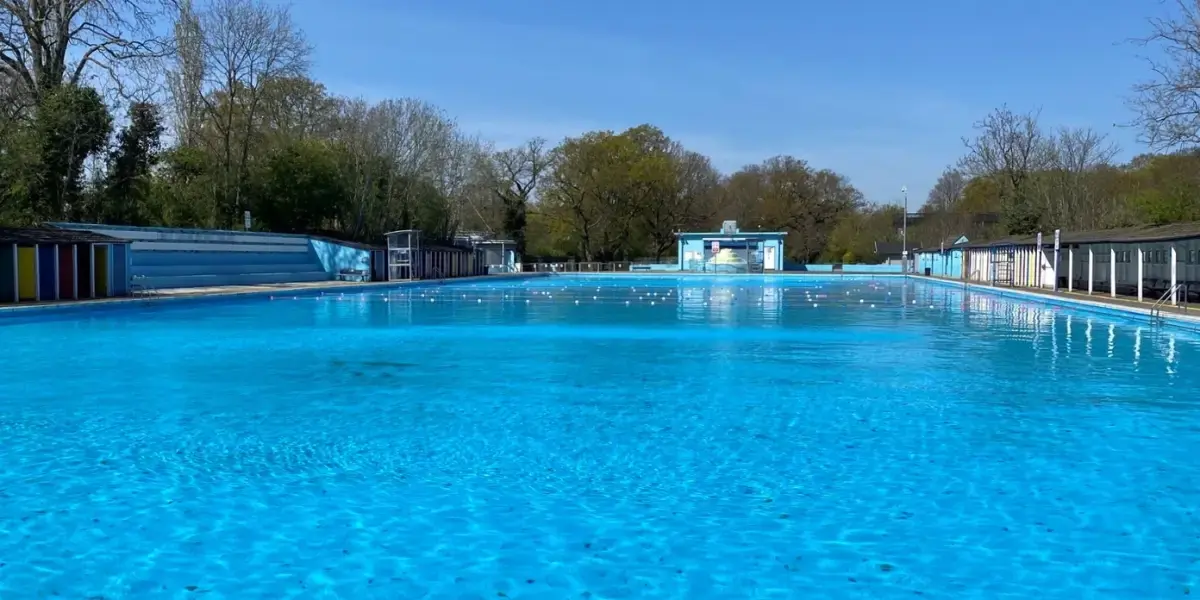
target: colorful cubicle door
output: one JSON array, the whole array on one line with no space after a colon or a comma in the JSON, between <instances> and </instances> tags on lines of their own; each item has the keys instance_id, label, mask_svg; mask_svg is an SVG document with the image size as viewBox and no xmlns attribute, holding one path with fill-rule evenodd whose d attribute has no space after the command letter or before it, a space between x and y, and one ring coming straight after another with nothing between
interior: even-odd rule
<instances>
[{"instance_id":1,"label":"colorful cubicle door","mask_svg":"<svg viewBox=\"0 0 1200 600\"><path fill-rule=\"evenodd\" d=\"M76 246L71 244L59 244L57 248L59 299L77 299L76 289L78 285L75 264Z\"/></svg>"},{"instance_id":2,"label":"colorful cubicle door","mask_svg":"<svg viewBox=\"0 0 1200 600\"><path fill-rule=\"evenodd\" d=\"M17 244L0 244L0 303L11 303L18 301Z\"/></svg>"},{"instance_id":3,"label":"colorful cubicle door","mask_svg":"<svg viewBox=\"0 0 1200 600\"><path fill-rule=\"evenodd\" d=\"M38 297L37 248L33 246L17 246L17 255L18 295L20 301L36 301Z\"/></svg>"},{"instance_id":4,"label":"colorful cubicle door","mask_svg":"<svg viewBox=\"0 0 1200 600\"><path fill-rule=\"evenodd\" d=\"M86 299L94 297L93 282L93 267L92 244L88 243L75 244L77 250L76 257L76 264L77 298Z\"/></svg>"},{"instance_id":5,"label":"colorful cubicle door","mask_svg":"<svg viewBox=\"0 0 1200 600\"><path fill-rule=\"evenodd\" d=\"M104 244L93 244L94 254L94 283L95 297L100 298L104 298L110 296L111 282L111 246Z\"/></svg>"},{"instance_id":6,"label":"colorful cubicle door","mask_svg":"<svg viewBox=\"0 0 1200 600\"><path fill-rule=\"evenodd\" d=\"M56 259L57 250L54 244L38 244L36 250L38 259L37 263L38 275L38 299L44 301L51 301L59 299L58 288L58 263Z\"/></svg>"}]
</instances>

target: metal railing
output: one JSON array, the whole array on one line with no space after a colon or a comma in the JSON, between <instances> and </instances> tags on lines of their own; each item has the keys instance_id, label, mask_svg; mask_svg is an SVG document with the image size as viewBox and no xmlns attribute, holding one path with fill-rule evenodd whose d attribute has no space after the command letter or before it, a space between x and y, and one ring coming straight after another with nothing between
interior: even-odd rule
<instances>
[{"instance_id":1,"label":"metal railing","mask_svg":"<svg viewBox=\"0 0 1200 600\"><path fill-rule=\"evenodd\" d=\"M631 262L553 262L523 263L520 268L524 272L563 272L567 273L582 272L612 272L629 271Z\"/></svg>"},{"instance_id":2,"label":"metal railing","mask_svg":"<svg viewBox=\"0 0 1200 600\"><path fill-rule=\"evenodd\" d=\"M1183 283L1176 283L1160 296L1152 305L1150 309L1150 317L1153 323L1160 323L1164 320L1163 313L1163 309L1168 301L1173 301L1177 299L1178 293L1183 287Z\"/></svg>"}]
</instances>

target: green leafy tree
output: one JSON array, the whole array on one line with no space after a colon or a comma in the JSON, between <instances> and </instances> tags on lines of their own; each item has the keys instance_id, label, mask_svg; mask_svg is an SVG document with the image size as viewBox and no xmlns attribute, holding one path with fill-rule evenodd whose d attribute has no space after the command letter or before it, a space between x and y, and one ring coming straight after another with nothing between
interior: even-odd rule
<instances>
[{"instance_id":1,"label":"green leafy tree","mask_svg":"<svg viewBox=\"0 0 1200 600\"><path fill-rule=\"evenodd\" d=\"M152 171L158 163L161 146L160 139L164 129L160 121L157 107L147 103L136 103L129 108L129 124L117 135L117 145L109 154L108 169L97 204L91 217L100 222L114 224L148 225L152 223L148 207L152 190Z\"/></svg>"}]
</instances>

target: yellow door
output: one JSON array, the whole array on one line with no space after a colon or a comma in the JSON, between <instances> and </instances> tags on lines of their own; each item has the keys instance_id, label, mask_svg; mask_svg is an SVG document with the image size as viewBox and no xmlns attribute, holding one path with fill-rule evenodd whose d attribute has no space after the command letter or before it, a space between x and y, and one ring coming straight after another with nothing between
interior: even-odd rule
<instances>
[{"instance_id":1,"label":"yellow door","mask_svg":"<svg viewBox=\"0 0 1200 600\"><path fill-rule=\"evenodd\" d=\"M37 282L38 278L37 269L36 247L19 247L18 252L18 298L23 301L27 300L31 301L37 299Z\"/></svg>"}]
</instances>

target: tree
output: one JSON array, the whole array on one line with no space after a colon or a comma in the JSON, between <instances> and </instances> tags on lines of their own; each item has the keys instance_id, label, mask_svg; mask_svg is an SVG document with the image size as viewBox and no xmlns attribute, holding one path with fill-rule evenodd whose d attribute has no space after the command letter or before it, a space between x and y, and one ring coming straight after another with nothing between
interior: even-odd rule
<instances>
[{"instance_id":1,"label":"tree","mask_svg":"<svg viewBox=\"0 0 1200 600\"><path fill-rule=\"evenodd\" d=\"M961 171L952 167L947 167L940 176L934 186L930 191L924 207L927 210L947 213L953 210L961 199L967 184L967 178Z\"/></svg>"},{"instance_id":2,"label":"tree","mask_svg":"<svg viewBox=\"0 0 1200 600\"><path fill-rule=\"evenodd\" d=\"M336 216L338 203L344 195L345 188L336 156L338 148L316 141L296 141L277 150L266 159L262 172L257 177L260 188L254 208L260 225L272 231L302 233L321 230Z\"/></svg>"},{"instance_id":3,"label":"tree","mask_svg":"<svg viewBox=\"0 0 1200 600\"><path fill-rule=\"evenodd\" d=\"M31 222L68 218L82 209L81 187L85 161L103 149L113 128L111 116L96 89L68 86L59 87L44 95L36 110L32 123L20 133L14 144L17 153L24 154L15 173L11 173L15 184L11 192L18 196L16 203L24 205L23 215Z\"/></svg>"},{"instance_id":4,"label":"tree","mask_svg":"<svg viewBox=\"0 0 1200 600\"><path fill-rule=\"evenodd\" d=\"M0 80L5 79L33 105L38 105L60 86L81 87L89 70L101 70L110 82L120 88L129 80L121 76L121 68L139 60L160 58L169 55L170 46L155 33L156 3L133 0L0 0Z\"/></svg>"},{"instance_id":5,"label":"tree","mask_svg":"<svg viewBox=\"0 0 1200 600\"><path fill-rule=\"evenodd\" d=\"M87 217L98 222L113 224L147 225L152 222L146 209L151 191L151 181L152 169L158 164L161 135L164 129L160 121L158 110L154 105L141 103L130 106L129 123L118 135L117 146L109 153L108 168L98 203Z\"/></svg>"},{"instance_id":6,"label":"tree","mask_svg":"<svg viewBox=\"0 0 1200 600\"><path fill-rule=\"evenodd\" d=\"M550 156L544 139L534 137L519 147L498 152L492 155L491 164L498 179L495 190L496 195L502 207L502 226L504 234L515 242L517 255L524 255L527 247L527 214L530 202L542 179L550 167Z\"/></svg>"},{"instance_id":7,"label":"tree","mask_svg":"<svg viewBox=\"0 0 1200 600\"><path fill-rule=\"evenodd\" d=\"M1052 148L1039 126L1037 113L1020 114L1001 106L975 125L976 135L963 141L968 153L960 160L960 167L968 176L994 178L1000 185L1003 212L1008 232L1012 234L1028 234L1039 230L1043 214L1033 200L1030 179L1038 171L1046 168L1051 164Z\"/></svg>"},{"instance_id":8,"label":"tree","mask_svg":"<svg viewBox=\"0 0 1200 600\"><path fill-rule=\"evenodd\" d=\"M1171 18L1154 18L1150 19L1151 33L1139 41L1144 47L1152 47L1161 58L1147 58L1153 77L1134 86L1134 96L1129 103L1137 115L1135 123L1142 130L1142 139L1156 150L1168 149L1200 145L1200 3L1195 0L1173 0L1179 13Z\"/></svg>"},{"instance_id":9,"label":"tree","mask_svg":"<svg viewBox=\"0 0 1200 600\"><path fill-rule=\"evenodd\" d=\"M174 110L173 126L176 139L180 146L193 146L198 144L203 119L205 70L204 43L199 17L194 10L192 0L180 0L174 26L174 37L176 51L174 55L175 67L167 72L168 88Z\"/></svg>"},{"instance_id":10,"label":"tree","mask_svg":"<svg viewBox=\"0 0 1200 600\"><path fill-rule=\"evenodd\" d=\"M814 170L804 161L788 156L779 156L745 168L731 177L726 202L732 204L744 229L779 229L789 232L786 250L789 257L800 262L810 262L817 259L826 248L831 231L843 217L861 208L864 203L862 195L844 177L830 170Z\"/></svg>"},{"instance_id":11,"label":"tree","mask_svg":"<svg viewBox=\"0 0 1200 600\"><path fill-rule=\"evenodd\" d=\"M635 255L635 243L631 236L633 224L638 214L636 201L633 193L634 181L631 167L636 161L640 149L632 138L609 131L589 132L577 138L568 138L553 151L551 174L540 190L542 213L558 223L567 246L573 247L578 256L586 261L628 259Z\"/></svg>"},{"instance_id":12,"label":"tree","mask_svg":"<svg viewBox=\"0 0 1200 600\"><path fill-rule=\"evenodd\" d=\"M211 146L220 159L221 178L218 196L226 218L232 221L240 216L245 204L242 197L253 145L261 124L261 110L265 87L272 80L303 75L308 65L311 48L294 24L286 7L270 4L263 0L216 0L199 17L201 54L204 59L203 75L205 84L211 91L201 96L206 114L206 124L213 128Z\"/></svg>"}]
</instances>

